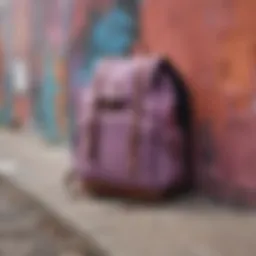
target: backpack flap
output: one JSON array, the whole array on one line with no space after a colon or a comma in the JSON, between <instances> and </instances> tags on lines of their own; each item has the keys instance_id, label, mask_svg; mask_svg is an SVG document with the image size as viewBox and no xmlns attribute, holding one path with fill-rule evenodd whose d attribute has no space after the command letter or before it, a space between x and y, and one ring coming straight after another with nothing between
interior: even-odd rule
<instances>
[{"instance_id":1,"label":"backpack flap","mask_svg":"<svg viewBox=\"0 0 256 256\"><path fill-rule=\"evenodd\" d=\"M137 172L138 166L138 156L141 134L141 121L143 117L144 103L144 97L150 88L151 82L155 67L159 61L159 58L135 58L131 59L102 60L98 66L92 83L93 97L92 104L90 108L91 113L90 118L87 137L88 141L88 152L90 161L96 161L98 155L100 143L101 128L99 120L100 114L104 111L121 111L128 107L131 111L132 115L132 121L130 128L128 156L129 162L129 173L133 176Z\"/></svg>"}]
</instances>

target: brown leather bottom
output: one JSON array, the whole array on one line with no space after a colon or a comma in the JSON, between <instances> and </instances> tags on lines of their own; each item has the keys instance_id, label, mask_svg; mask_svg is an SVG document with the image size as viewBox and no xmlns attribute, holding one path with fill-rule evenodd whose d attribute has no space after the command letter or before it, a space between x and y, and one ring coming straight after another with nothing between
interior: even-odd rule
<instances>
[{"instance_id":1,"label":"brown leather bottom","mask_svg":"<svg viewBox=\"0 0 256 256\"><path fill-rule=\"evenodd\" d=\"M163 191L155 190L150 190L142 189L138 187L128 187L113 185L111 185L101 181L92 179L87 179L84 183L85 189L92 194L97 196L112 197L120 197L129 199L138 200L154 201L159 200L163 198Z\"/></svg>"},{"instance_id":2,"label":"brown leather bottom","mask_svg":"<svg viewBox=\"0 0 256 256\"><path fill-rule=\"evenodd\" d=\"M167 199L174 199L178 196L183 195L189 192L186 186L182 186L182 184L177 184L166 191L167 190L161 190L143 189L139 187L128 187L115 185L108 183L102 181L97 179L88 179L84 180L80 177L77 176L75 171L68 171L64 178L64 182L69 193L72 197L76 197L83 194L87 192L92 195L102 197L111 197L127 199L139 201L156 202L164 201Z\"/></svg>"}]
</instances>

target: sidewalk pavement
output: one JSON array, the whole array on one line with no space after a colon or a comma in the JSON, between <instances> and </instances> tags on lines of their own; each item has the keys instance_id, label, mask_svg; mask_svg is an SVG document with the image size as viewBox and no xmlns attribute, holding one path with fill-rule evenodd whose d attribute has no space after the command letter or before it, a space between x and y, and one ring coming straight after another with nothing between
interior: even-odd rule
<instances>
[{"instance_id":1,"label":"sidewalk pavement","mask_svg":"<svg viewBox=\"0 0 256 256\"><path fill-rule=\"evenodd\" d=\"M254 212L236 211L227 208L214 206L206 200L198 198L192 198L160 207L130 206L118 201L105 201L91 198L87 196L78 200L71 199L63 186L63 177L69 166L69 154L66 148L56 148L47 145L33 135L24 133L16 134L1 129L0 136L0 172L2 164L5 177L16 186L28 193L67 226L82 237L89 246L98 249L96 255L125 256L230 256L256 256L256 216ZM12 165L7 168L7 161L11 161Z\"/></svg>"},{"instance_id":2,"label":"sidewalk pavement","mask_svg":"<svg viewBox=\"0 0 256 256\"><path fill-rule=\"evenodd\" d=\"M0 255L3 256L80 256L94 256L95 254L83 243L85 242L73 232L69 232L63 225L33 200L25 193L18 189L0 176Z\"/></svg>"}]
</instances>

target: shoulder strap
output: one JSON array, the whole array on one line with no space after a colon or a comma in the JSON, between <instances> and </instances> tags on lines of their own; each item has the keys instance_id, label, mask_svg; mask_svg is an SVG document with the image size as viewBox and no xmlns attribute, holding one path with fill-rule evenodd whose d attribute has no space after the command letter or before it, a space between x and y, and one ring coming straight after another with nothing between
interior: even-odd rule
<instances>
[{"instance_id":1,"label":"shoulder strap","mask_svg":"<svg viewBox=\"0 0 256 256\"><path fill-rule=\"evenodd\" d=\"M138 166L138 161L139 147L141 135L140 128L140 123L143 113L143 108L142 101L144 89L143 84L141 73L142 72L138 72L136 75L136 80L134 85L133 86L133 104L132 108L133 112L133 116L129 143L129 165L128 169L130 174L133 176L137 172Z\"/></svg>"},{"instance_id":2,"label":"shoulder strap","mask_svg":"<svg viewBox=\"0 0 256 256\"><path fill-rule=\"evenodd\" d=\"M86 138L85 138L87 145L86 153L85 153L88 158L89 164L94 160L97 158L98 149L100 132L99 119L98 100L99 100L100 80L101 79L100 75L98 76L97 76L92 86L92 96L93 98L89 116Z\"/></svg>"}]
</instances>

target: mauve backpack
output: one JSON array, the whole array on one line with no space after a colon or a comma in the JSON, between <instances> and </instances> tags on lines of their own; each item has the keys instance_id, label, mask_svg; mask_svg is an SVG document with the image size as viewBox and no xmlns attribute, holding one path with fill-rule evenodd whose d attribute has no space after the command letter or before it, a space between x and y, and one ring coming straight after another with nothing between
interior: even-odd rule
<instances>
[{"instance_id":1,"label":"mauve backpack","mask_svg":"<svg viewBox=\"0 0 256 256\"><path fill-rule=\"evenodd\" d=\"M162 198L166 193L182 186L188 178L187 166L189 161L189 112L188 95L181 79L169 62L157 57L136 57L128 59L109 59L101 61L97 68L91 85L83 96L80 104L76 129L77 143L72 154L74 172L83 183L88 191L102 195L126 196L131 198L150 199Z\"/></svg>"}]
</instances>

